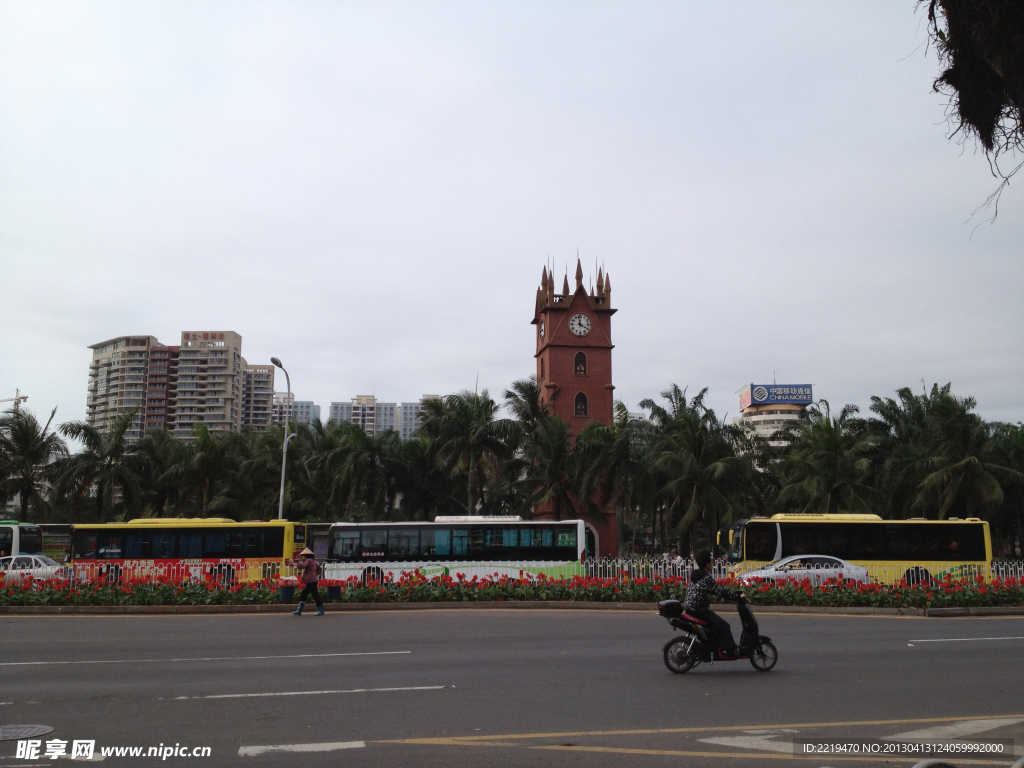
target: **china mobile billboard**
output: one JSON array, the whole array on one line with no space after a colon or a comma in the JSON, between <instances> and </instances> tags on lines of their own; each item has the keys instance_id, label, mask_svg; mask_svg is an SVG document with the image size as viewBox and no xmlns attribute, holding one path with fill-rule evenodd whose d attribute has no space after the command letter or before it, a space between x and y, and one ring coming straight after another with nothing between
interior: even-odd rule
<instances>
[{"instance_id":1,"label":"china mobile billboard","mask_svg":"<svg viewBox=\"0 0 1024 768\"><path fill-rule=\"evenodd\" d=\"M740 392L740 406L741 410L752 405L779 404L808 405L813 402L812 385L808 384L804 385L750 384Z\"/></svg>"}]
</instances>

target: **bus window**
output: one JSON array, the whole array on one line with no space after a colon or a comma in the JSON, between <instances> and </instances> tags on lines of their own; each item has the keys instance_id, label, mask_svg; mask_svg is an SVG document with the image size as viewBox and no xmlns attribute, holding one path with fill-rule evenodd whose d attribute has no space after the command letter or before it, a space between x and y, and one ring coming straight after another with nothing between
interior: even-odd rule
<instances>
[{"instance_id":1,"label":"bus window","mask_svg":"<svg viewBox=\"0 0 1024 768\"><path fill-rule=\"evenodd\" d=\"M468 529L452 529L452 550L451 554L454 556L466 556L468 548L468 539L469 533Z\"/></svg>"},{"instance_id":2,"label":"bus window","mask_svg":"<svg viewBox=\"0 0 1024 768\"><path fill-rule=\"evenodd\" d=\"M98 542L99 546L98 551L98 557L101 559L121 559L123 556L122 536L106 534L100 534Z\"/></svg>"},{"instance_id":3,"label":"bus window","mask_svg":"<svg viewBox=\"0 0 1024 768\"><path fill-rule=\"evenodd\" d=\"M479 558L484 556L485 552L485 532L487 541L491 539L490 535L491 531L477 527L468 530L467 535L467 556L474 558Z\"/></svg>"},{"instance_id":4,"label":"bus window","mask_svg":"<svg viewBox=\"0 0 1024 768\"><path fill-rule=\"evenodd\" d=\"M534 529L524 528L519 530L519 546L524 547L532 547L534 544Z\"/></svg>"},{"instance_id":5,"label":"bus window","mask_svg":"<svg viewBox=\"0 0 1024 768\"><path fill-rule=\"evenodd\" d=\"M576 536L576 532L575 528L570 530L559 530L558 532L557 547L571 547L575 550L577 547Z\"/></svg>"},{"instance_id":6,"label":"bus window","mask_svg":"<svg viewBox=\"0 0 1024 768\"><path fill-rule=\"evenodd\" d=\"M23 554L41 554L43 545L42 538L42 530L37 526L19 526L19 551Z\"/></svg>"},{"instance_id":7,"label":"bus window","mask_svg":"<svg viewBox=\"0 0 1024 768\"><path fill-rule=\"evenodd\" d=\"M203 557L210 558L219 558L227 556L228 540L227 532L218 531L216 532L205 532L203 538Z\"/></svg>"},{"instance_id":8,"label":"bus window","mask_svg":"<svg viewBox=\"0 0 1024 768\"><path fill-rule=\"evenodd\" d=\"M595 538L593 531L588 528L585 528L585 533L586 555L588 559L593 559L595 556L596 545Z\"/></svg>"},{"instance_id":9,"label":"bus window","mask_svg":"<svg viewBox=\"0 0 1024 768\"><path fill-rule=\"evenodd\" d=\"M389 559L408 559L418 557L420 548L420 532L415 529L389 529L388 534L388 546L387 555Z\"/></svg>"},{"instance_id":10,"label":"bus window","mask_svg":"<svg viewBox=\"0 0 1024 768\"><path fill-rule=\"evenodd\" d=\"M96 558L97 554L98 537L96 532L75 532L73 539L73 557L77 558L90 559Z\"/></svg>"},{"instance_id":11,"label":"bus window","mask_svg":"<svg viewBox=\"0 0 1024 768\"><path fill-rule=\"evenodd\" d=\"M443 557L447 557L451 555L451 533L450 529L432 528L423 528L420 533L420 539L421 555L426 556Z\"/></svg>"},{"instance_id":12,"label":"bus window","mask_svg":"<svg viewBox=\"0 0 1024 768\"><path fill-rule=\"evenodd\" d=\"M386 550L387 534L386 529L363 529L361 539L361 555L364 557L385 557Z\"/></svg>"},{"instance_id":13,"label":"bus window","mask_svg":"<svg viewBox=\"0 0 1024 768\"><path fill-rule=\"evenodd\" d=\"M13 540L13 529L10 527L0 527L0 557L10 556L12 554Z\"/></svg>"},{"instance_id":14,"label":"bus window","mask_svg":"<svg viewBox=\"0 0 1024 768\"><path fill-rule=\"evenodd\" d=\"M540 546L545 547L551 547L553 542L553 532L551 528L545 528L540 531L541 535L541 542Z\"/></svg>"},{"instance_id":15,"label":"bus window","mask_svg":"<svg viewBox=\"0 0 1024 768\"><path fill-rule=\"evenodd\" d=\"M731 542L729 552L729 559L735 562L743 559L743 530L741 526L732 531Z\"/></svg>"},{"instance_id":16,"label":"bus window","mask_svg":"<svg viewBox=\"0 0 1024 768\"><path fill-rule=\"evenodd\" d=\"M195 530L187 530L179 532L179 557L188 558L202 558L202 538L200 533Z\"/></svg>"},{"instance_id":17,"label":"bus window","mask_svg":"<svg viewBox=\"0 0 1024 768\"><path fill-rule=\"evenodd\" d=\"M332 541L330 555L333 558L338 558L347 560L351 560L359 557L360 538L360 534L359 530L342 530L335 532Z\"/></svg>"},{"instance_id":18,"label":"bus window","mask_svg":"<svg viewBox=\"0 0 1024 768\"><path fill-rule=\"evenodd\" d=\"M261 535L260 556L268 558L279 558L283 557L284 545L284 528L276 526L261 529Z\"/></svg>"},{"instance_id":19,"label":"bus window","mask_svg":"<svg viewBox=\"0 0 1024 768\"><path fill-rule=\"evenodd\" d=\"M505 547L519 547L519 529L512 527L507 527L502 529L502 545Z\"/></svg>"},{"instance_id":20,"label":"bus window","mask_svg":"<svg viewBox=\"0 0 1024 768\"><path fill-rule=\"evenodd\" d=\"M777 535L775 523L763 523L748 523L744 537L746 541L746 559L758 561L774 561L777 544Z\"/></svg>"},{"instance_id":21,"label":"bus window","mask_svg":"<svg viewBox=\"0 0 1024 768\"><path fill-rule=\"evenodd\" d=\"M293 542L298 545L299 544L303 545L304 549L305 537L305 525L297 524L293 527L294 533Z\"/></svg>"}]
</instances>

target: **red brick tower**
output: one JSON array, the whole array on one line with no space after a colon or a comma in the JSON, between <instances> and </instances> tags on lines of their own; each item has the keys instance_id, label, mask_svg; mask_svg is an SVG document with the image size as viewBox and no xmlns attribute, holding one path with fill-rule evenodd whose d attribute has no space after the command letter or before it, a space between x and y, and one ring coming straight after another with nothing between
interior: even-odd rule
<instances>
[{"instance_id":1,"label":"red brick tower","mask_svg":"<svg viewBox=\"0 0 1024 768\"><path fill-rule=\"evenodd\" d=\"M535 309L537 378L541 391L541 403L569 425L570 438L573 443L586 424L594 419L610 426L613 418L613 406L611 317L616 311L610 304L610 280L599 268L595 290L589 293L583 284L582 267L578 259L575 277L576 287L570 294L567 275L560 293L555 292L554 277L544 267ZM603 519L590 520L599 533L601 556L617 555L616 527L614 509L608 509ZM553 519L554 511L543 504L535 512L535 518Z\"/></svg>"}]
</instances>

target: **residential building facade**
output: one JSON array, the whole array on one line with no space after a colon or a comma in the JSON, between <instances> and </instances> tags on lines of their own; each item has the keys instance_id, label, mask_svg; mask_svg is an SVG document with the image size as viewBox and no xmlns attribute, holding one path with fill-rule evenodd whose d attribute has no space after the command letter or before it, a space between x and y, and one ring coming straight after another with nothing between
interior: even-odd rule
<instances>
[{"instance_id":1,"label":"residential building facade","mask_svg":"<svg viewBox=\"0 0 1024 768\"><path fill-rule=\"evenodd\" d=\"M253 365L243 364L242 414L242 426L248 427L254 431L263 431L273 423L274 377L275 367L271 365Z\"/></svg>"},{"instance_id":2,"label":"residential building facade","mask_svg":"<svg viewBox=\"0 0 1024 768\"><path fill-rule=\"evenodd\" d=\"M150 357L151 349L164 346L153 336L138 335L117 337L90 346L92 353L87 390L86 423L105 433L118 416L130 409L138 409L125 435L126 440L132 444L143 437L147 398Z\"/></svg>"},{"instance_id":3,"label":"residential building facade","mask_svg":"<svg viewBox=\"0 0 1024 768\"><path fill-rule=\"evenodd\" d=\"M375 396L356 396L349 402L331 402L329 421L335 423L346 422L358 424L370 435L378 434L388 430L397 430L399 407L397 403L388 403L378 402Z\"/></svg>"},{"instance_id":4,"label":"residential building facade","mask_svg":"<svg viewBox=\"0 0 1024 768\"><path fill-rule=\"evenodd\" d=\"M242 337L233 331L197 331L182 333L179 356L175 432L180 437L191 437L194 424L202 422L212 432L238 431L241 427L243 382Z\"/></svg>"},{"instance_id":5,"label":"residential building facade","mask_svg":"<svg viewBox=\"0 0 1024 768\"><path fill-rule=\"evenodd\" d=\"M418 402L404 402L400 404L398 419L400 437L403 442L407 441L412 438L416 431L418 431L422 423L423 411L423 402L428 399L439 399L439 395L423 395Z\"/></svg>"}]
</instances>

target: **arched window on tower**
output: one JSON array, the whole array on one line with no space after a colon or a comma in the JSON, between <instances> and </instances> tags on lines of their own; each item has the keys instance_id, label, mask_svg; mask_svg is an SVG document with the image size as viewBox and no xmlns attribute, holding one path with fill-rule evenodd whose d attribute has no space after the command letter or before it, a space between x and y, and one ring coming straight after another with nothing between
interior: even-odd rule
<instances>
[{"instance_id":1,"label":"arched window on tower","mask_svg":"<svg viewBox=\"0 0 1024 768\"><path fill-rule=\"evenodd\" d=\"M588 404L586 395L581 392L576 395L575 400L575 416L580 417L584 417L588 416Z\"/></svg>"},{"instance_id":2,"label":"arched window on tower","mask_svg":"<svg viewBox=\"0 0 1024 768\"><path fill-rule=\"evenodd\" d=\"M544 360L542 357L540 360L540 378L542 384L545 380L544 365Z\"/></svg>"},{"instance_id":3,"label":"arched window on tower","mask_svg":"<svg viewBox=\"0 0 1024 768\"><path fill-rule=\"evenodd\" d=\"M575 355L574 362L574 374L580 376L587 376L587 357L583 352L579 352Z\"/></svg>"}]
</instances>

